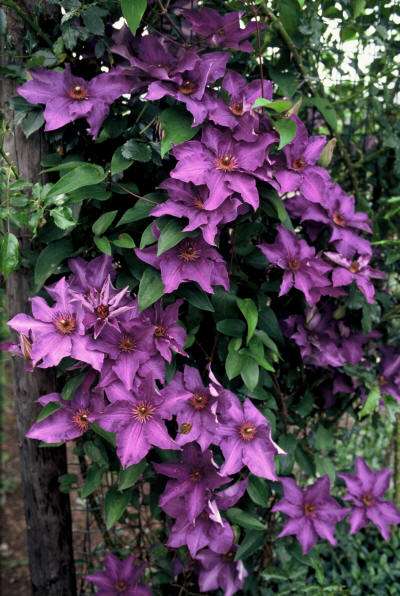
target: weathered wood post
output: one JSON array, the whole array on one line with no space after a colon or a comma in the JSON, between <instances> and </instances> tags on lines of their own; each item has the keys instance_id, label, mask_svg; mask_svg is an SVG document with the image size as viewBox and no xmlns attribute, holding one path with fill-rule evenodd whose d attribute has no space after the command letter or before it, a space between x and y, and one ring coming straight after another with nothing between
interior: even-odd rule
<instances>
[{"instance_id":1,"label":"weathered wood post","mask_svg":"<svg viewBox=\"0 0 400 596\"><path fill-rule=\"evenodd\" d=\"M25 372L23 359L13 358L11 367L13 399L15 404L20 445L22 486L27 529L27 542L32 588L32 594L39 596L74 596L76 592L75 571L73 554L71 512L69 496L59 491L58 477L67 471L66 447L52 448L40 448L38 442L25 439L25 434L37 414L36 399L41 395L55 391L55 379L52 372L42 370L31 374ZM5 150L22 178L32 181L40 180L40 163L44 149L43 135L36 133L27 140L22 131L13 127L13 115L6 102L15 94L15 84L10 79L2 81L0 92L1 106L10 131L6 139ZM7 284L7 295L10 317L19 312L27 311L30 292L30 272L21 268L10 277ZM19 16L7 10L8 21L7 34L11 36L18 55L22 55L24 25ZM20 230L13 230L20 240L22 252L29 246L29 237ZM26 9L27 14L32 14L28 1L18 3L19 9ZM4 50L4 38L1 45Z\"/></svg>"}]
</instances>

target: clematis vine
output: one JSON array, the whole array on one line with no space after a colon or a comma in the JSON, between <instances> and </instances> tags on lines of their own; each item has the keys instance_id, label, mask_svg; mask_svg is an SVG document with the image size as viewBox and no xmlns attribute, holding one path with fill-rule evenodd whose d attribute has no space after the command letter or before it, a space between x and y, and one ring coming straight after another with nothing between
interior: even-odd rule
<instances>
[{"instance_id":1,"label":"clematis vine","mask_svg":"<svg viewBox=\"0 0 400 596\"><path fill-rule=\"evenodd\" d=\"M144 564L138 564L133 556L129 556L127 559L121 560L111 553L108 553L104 560L104 571L97 571L86 576L86 580L92 583L98 588L97 593L98 596L151 596L151 590L143 585L139 583L144 571Z\"/></svg>"}]
</instances>

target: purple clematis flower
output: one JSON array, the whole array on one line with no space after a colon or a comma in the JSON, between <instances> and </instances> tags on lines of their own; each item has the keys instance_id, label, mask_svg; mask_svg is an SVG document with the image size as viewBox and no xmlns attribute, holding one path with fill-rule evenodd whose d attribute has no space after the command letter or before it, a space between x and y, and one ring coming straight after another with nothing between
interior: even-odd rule
<instances>
[{"instance_id":1,"label":"purple clematis flower","mask_svg":"<svg viewBox=\"0 0 400 596\"><path fill-rule=\"evenodd\" d=\"M381 348L381 355L382 359L380 365L378 380L381 392L384 395L390 395L400 402L400 353L393 348L388 346Z\"/></svg>"},{"instance_id":2,"label":"purple clematis flower","mask_svg":"<svg viewBox=\"0 0 400 596\"><path fill-rule=\"evenodd\" d=\"M198 443L203 451L207 449L211 443L218 444L216 412L218 398L211 393L210 389L204 386L198 370L192 367L185 365L183 374L178 372L170 383L162 390L162 394L166 396L180 395L183 399L177 403L175 411L172 413L177 414L178 432L176 440L179 445L183 445L195 441Z\"/></svg>"},{"instance_id":3,"label":"purple clematis flower","mask_svg":"<svg viewBox=\"0 0 400 596\"><path fill-rule=\"evenodd\" d=\"M228 94L228 103L210 94L205 97L205 101L208 113L208 118L213 122L218 125L234 129L241 125L234 135L238 140L250 141L257 140L257 136L254 130L258 123L258 116L253 109L253 105L256 99L262 97L268 99L272 99L272 93L273 89L271 81L254 80L249 83L239 73L229 70L226 74L223 80L222 87Z\"/></svg>"},{"instance_id":4,"label":"purple clematis flower","mask_svg":"<svg viewBox=\"0 0 400 596\"><path fill-rule=\"evenodd\" d=\"M93 340L86 336L83 323L83 313L81 307L71 301L72 295L66 281L64 277L48 290L55 301L54 305L50 307L42 297L32 297L31 304L33 317L25 314L18 314L8 323L11 328L28 337L32 337L31 354L32 365L44 368L55 366L65 357L70 357L89 364L98 371L102 368L104 356L96 350L97 346Z\"/></svg>"},{"instance_id":5,"label":"purple clematis flower","mask_svg":"<svg viewBox=\"0 0 400 596\"><path fill-rule=\"evenodd\" d=\"M33 104L45 104L44 116L46 123L45 130L50 131L58 129L79 118L86 118L89 124L89 132L93 137L97 137L101 126L109 111L110 105L123 94L131 92L132 82L117 69L99 75L88 81L73 75L68 64L64 71L53 71L45 69L39 69L31 72L32 78L17 89L17 92L29 102Z\"/></svg>"},{"instance_id":6,"label":"purple clematis flower","mask_svg":"<svg viewBox=\"0 0 400 596\"><path fill-rule=\"evenodd\" d=\"M98 424L107 431L116 433L117 454L124 468L143 460L153 445L162 449L180 449L169 435L163 420L172 418L171 409L177 398L163 399L156 388L152 379L146 379L137 390L130 392L120 387L120 399L115 400L97 419Z\"/></svg>"},{"instance_id":7,"label":"purple clematis flower","mask_svg":"<svg viewBox=\"0 0 400 596\"><path fill-rule=\"evenodd\" d=\"M271 263L285 271L280 289L279 296L285 295L293 286L301 291L304 295L308 304L312 305L316 303L320 297L320 293L313 291L328 287L331 283L325 274L333 268L324 263L320 258L315 255L315 249L307 244L305 241L297 237L295 233L291 232L283 226L279 224L277 238L273 244L262 244L258 247Z\"/></svg>"},{"instance_id":8,"label":"purple clematis flower","mask_svg":"<svg viewBox=\"0 0 400 596\"><path fill-rule=\"evenodd\" d=\"M120 323L118 329L114 327L108 326L104 328L100 338L96 340L97 349L108 355L110 359L114 361L112 369L128 390L132 389L134 379L140 366L148 361L151 355L153 348L153 330L151 326L146 324L138 317Z\"/></svg>"},{"instance_id":9,"label":"purple clematis flower","mask_svg":"<svg viewBox=\"0 0 400 596\"><path fill-rule=\"evenodd\" d=\"M225 596L232 596L244 587L244 581L248 574L241 560L235 562L235 557L237 548L232 542L229 549L223 554L217 553L209 548L203 550L195 557L201 564L199 575L199 586L201 592L207 592L211 590L223 589Z\"/></svg>"},{"instance_id":10,"label":"purple clematis flower","mask_svg":"<svg viewBox=\"0 0 400 596\"><path fill-rule=\"evenodd\" d=\"M246 465L253 474L271 480L277 480L274 459L276 454L286 454L272 439L271 429L268 421L252 403L250 399L246 399L242 405L235 395L227 391L222 392L229 404L220 415L220 422L217 433L221 436L219 445L225 459L221 471L221 475L229 475L240 471Z\"/></svg>"},{"instance_id":11,"label":"purple clematis flower","mask_svg":"<svg viewBox=\"0 0 400 596\"><path fill-rule=\"evenodd\" d=\"M86 580L92 583L98 588L97 592L97 596L151 596L151 590L138 583L144 571L144 564L136 564L134 556L130 556L122 561L114 555L110 553L105 557L104 564L104 571L98 571L86 576Z\"/></svg>"},{"instance_id":12,"label":"purple clematis flower","mask_svg":"<svg viewBox=\"0 0 400 596\"><path fill-rule=\"evenodd\" d=\"M141 319L148 325L153 326L153 340L155 349L167 362L171 362L173 353L178 353L185 356L187 355L184 350L184 346L186 339L186 332L183 326L179 324L178 318L180 305L184 304L182 300L179 300L163 309L160 301L153 306L145 310L141 315Z\"/></svg>"},{"instance_id":13,"label":"purple clematis flower","mask_svg":"<svg viewBox=\"0 0 400 596\"><path fill-rule=\"evenodd\" d=\"M365 297L368 303L374 303L375 289L371 279L383 279L387 276L382 272L369 266L369 263L371 259L371 255L363 255L356 258L348 258L340 254L331 252L325 252L325 256L337 266L332 273L332 282L334 287L346 286L354 282Z\"/></svg>"},{"instance_id":14,"label":"purple clematis flower","mask_svg":"<svg viewBox=\"0 0 400 596\"><path fill-rule=\"evenodd\" d=\"M159 100L165 96L169 96L180 102L184 103L187 109L193 115L193 127L203 123L207 116L207 108L203 100L205 95L207 86L212 84L224 76L227 62L229 58L229 54L224 52L212 52L214 53L204 54L199 58L195 68L183 72L179 77L175 77L176 80L156 81L150 84L146 98L148 100Z\"/></svg>"},{"instance_id":15,"label":"purple clematis flower","mask_svg":"<svg viewBox=\"0 0 400 596\"><path fill-rule=\"evenodd\" d=\"M63 399L61 395L57 393L53 393L40 397L37 402L44 406L51 403L58 404L60 408L42 420L33 424L26 435L28 438L40 440L49 443L59 443L72 440L81 436L89 429L90 423L94 422L104 409L104 401L100 394L90 389L95 377L94 373L89 373L81 385L76 391L74 397L70 400Z\"/></svg>"},{"instance_id":16,"label":"purple clematis flower","mask_svg":"<svg viewBox=\"0 0 400 596\"><path fill-rule=\"evenodd\" d=\"M336 524L346 516L349 510L345 508L340 507L336 500L330 495L330 484L329 477L325 475L317 480L314 484L304 489L300 488L292 478L280 478L279 480L283 486L284 496L277 504L273 506L272 511L282 512L290 518L277 538L291 535L295 535L301 545L303 554L307 554L317 541L319 537L328 540L332 547L336 545L334 534Z\"/></svg>"},{"instance_id":17,"label":"purple clematis flower","mask_svg":"<svg viewBox=\"0 0 400 596\"><path fill-rule=\"evenodd\" d=\"M266 157L267 148L275 142L276 137L275 133L266 133L258 136L256 141L249 143L235 140L229 132L220 130L213 126L209 125L203 129L201 141L188 141L175 147L173 153L178 162L175 168L171 173L171 177L186 182L191 182L196 185L208 185L210 194L207 204L207 209L215 209L221 205L227 197L234 193L238 193L244 202L257 209L259 204L259 196L254 176L255 171L260 168Z\"/></svg>"},{"instance_id":18,"label":"purple clematis flower","mask_svg":"<svg viewBox=\"0 0 400 596\"><path fill-rule=\"evenodd\" d=\"M238 195L232 195L223 202L220 206L215 209L208 209L209 189L205 186L196 186L177 180L170 178L163 182L159 187L168 191L169 199L152 210L151 214L158 217L165 215L171 215L178 218L185 217L190 221L183 231L193 231L197 229L201 230L204 239L209 245L214 245L216 236L218 232L218 226L234 221L238 216L246 211L246 207L240 201Z\"/></svg>"},{"instance_id":19,"label":"purple clematis flower","mask_svg":"<svg viewBox=\"0 0 400 596\"><path fill-rule=\"evenodd\" d=\"M323 136L309 136L306 128L302 121L294 114L290 117L296 124L296 135L292 142L285 146L283 150L286 163L281 165L279 157L276 163L273 174L279 185L281 193L292 192L300 188L303 190L303 184L307 182L309 177L316 173L323 177L328 177L327 172L316 164L326 143L326 138Z\"/></svg>"},{"instance_id":20,"label":"purple clematis flower","mask_svg":"<svg viewBox=\"0 0 400 596\"><path fill-rule=\"evenodd\" d=\"M219 473L218 468L213 460L211 450L202 452L198 446L193 444L183 446L182 458L176 463L153 464L156 471L173 479L168 482L159 502L161 508L172 516L176 510L176 501L183 501L185 505L180 508L179 516L184 511L187 520L193 522L200 513L204 510L211 492L229 482L230 478L224 477ZM168 404L174 398L168 398ZM179 395L176 399L180 401Z\"/></svg>"},{"instance_id":21,"label":"purple clematis flower","mask_svg":"<svg viewBox=\"0 0 400 596\"><path fill-rule=\"evenodd\" d=\"M257 27L261 30L264 28L262 24L258 24L251 22L243 28L241 28L240 21L243 13L239 12L230 12L223 15L219 14L216 10L209 8L203 8L200 10L187 10L183 11L183 16L190 22L190 30L200 37L206 39L210 47L220 47L240 50L244 52L252 52L253 48L248 39L257 29Z\"/></svg>"},{"instance_id":22,"label":"purple clematis flower","mask_svg":"<svg viewBox=\"0 0 400 596\"><path fill-rule=\"evenodd\" d=\"M350 533L354 534L371 522L378 528L383 538L387 541L390 537L390 526L400 524L400 510L391 502L384 499L383 496L388 489L392 472L388 469L383 469L378 471L374 471L368 466L363 458L357 457L355 461L356 474L342 473L337 475L344 480L348 491L344 497L345 500L350 502L352 507L349 517L350 529Z\"/></svg>"},{"instance_id":23,"label":"purple clematis flower","mask_svg":"<svg viewBox=\"0 0 400 596\"><path fill-rule=\"evenodd\" d=\"M95 340L107 325L119 329L119 319L123 314L137 310L136 304L127 298L128 287L118 291L112 286L110 276L109 276L100 289L92 288L84 294L77 294L73 299L81 304L85 313L83 321L84 326L88 329L93 328L94 338Z\"/></svg>"},{"instance_id":24,"label":"purple clematis flower","mask_svg":"<svg viewBox=\"0 0 400 596\"><path fill-rule=\"evenodd\" d=\"M359 236L360 232L372 233L369 219L366 213L355 211L355 198L346 194L340 186L314 172L309 175L307 181L302 184L302 194L287 200L286 204L289 211L294 217L299 217L301 221L311 222L316 227L320 228L320 223L329 226L332 232L330 242L334 243L338 251L347 256L355 251L361 254L371 254L372 250L370 242Z\"/></svg>"},{"instance_id":25,"label":"purple clematis flower","mask_svg":"<svg viewBox=\"0 0 400 596\"><path fill-rule=\"evenodd\" d=\"M181 283L192 281L197 282L206 293L214 293L213 286L221 285L226 291L229 287L229 280L225 262L217 250L211 247L200 238L186 238L176 246L164 252L161 256L157 256L157 245L142 249L135 249L136 256L141 260L155 267L160 269L165 293L170 293L177 289Z\"/></svg>"},{"instance_id":26,"label":"purple clematis flower","mask_svg":"<svg viewBox=\"0 0 400 596\"><path fill-rule=\"evenodd\" d=\"M72 291L86 294L90 292L94 289L99 292L108 278L113 282L116 276L116 272L113 267L112 257L104 254L87 261L79 257L68 260L68 266L72 273L68 279L68 283Z\"/></svg>"}]
</instances>

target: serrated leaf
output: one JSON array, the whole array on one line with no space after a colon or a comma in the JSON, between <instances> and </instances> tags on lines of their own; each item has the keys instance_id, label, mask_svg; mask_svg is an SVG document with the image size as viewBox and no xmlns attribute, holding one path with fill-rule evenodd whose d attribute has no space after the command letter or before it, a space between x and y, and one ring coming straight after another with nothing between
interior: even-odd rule
<instances>
[{"instance_id":1,"label":"serrated leaf","mask_svg":"<svg viewBox=\"0 0 400 596\"><path fill-rule=\"evenodd\" d=\"M247 529L259 531L266 531L266 526L260 521L255 517L248 513L238 508L233 507L227 510L226 514L229 519L235 524Z\"/></svg>"},{"instance_id":2,"label":"serrated leaf","mask_svg":"<svg viewBox=\"0 0 400 596\"><path fill-rule=\"evenodd\" d=\"M19 262L19 243L17 238L14 234L10 233L5 233L1 240L0 245L0 272L4 277L5 279L14 271L18 268Z\"/></svg>"},{"instance_id":3,"label":"serrated leaf","mask_svg":"<svg viewBox=\"0 0 400 596\"><path fill-rule=\"evenodd\" d=\"M97 236L102 236L104 233L110 226L113 222L118 212L117 209L113 211L107 212L103 214L93 223L92 228L93 233Z\"/></svg>"},{"instance_id":4,"label":"serrated leaf","mask_svg":"<svg viewBox=\"0 0 400 596\"><path fill-rule=\"evenodd\" d=\"M159 272L153 269L149 268L144 271L144 272L140 281L138 292L138 302L140 311L144 310L161 298L164 293L164 287Z\"/></svg>"},{"instance_id":5,"label":"serrated leaf","mask_svg":"<svg viewBox=\"0 0 400 596\"><path fill-rule=\"evenodd\" d=\"M197 134L199 127L192 128L192 118L185 109L175 108L168 108L160 113L160 122L163 133L163 136L161 142L161 157L163 158L173 146L184 142L193 138Z\"/></svg>"},{"instance_id":6,"label":"serrated leaf","mask_svg":"<svg viewBox=\"0 0 400 596\"><path fill-rule=\"evenodd\" d=\"M109 529L117 523L124 513L129 502L130 496L130 492L120 492L115 488L111 488L107 493L105 497L104 507L105 509L105 520L107 529Z\"/></svg>"},{"instance_id":7,"label":"serrated leaf","mask_svg":"<svg viewBox=\"0 0 400 596\"><path fill-rule=\"evenodd\" d=\"M136 482L143 472L146 467L147 463L145 459L137 464L132 465L125 469L121 471L119 475L118 486L118 490L124 490L132 487Z\"/></svg>"},{"instance_id":8,"label":"serrated leaf","mask_svg":"<svg viewBox=\"0 0 400 596\"><path fill-rule=\"evenodd\" d=\"M122 13L127 22L129 28L134 35L135 35L147 7L147 0L121 0L121 5Z\"/></svg>"},{"instance_id":9,"label":"serrated leaf","mask_svg":"<svg viewBox=\"0 0 400 596\"><path fill-rule=\"evenodd\" d=\"M56 272L57 268L64 259L72 255L73 251L71 240L67 239L62 239L51 243L42 250L36 261L34 272L35 291L37 292L51 275Z\"/></svg>"}]
</instances>

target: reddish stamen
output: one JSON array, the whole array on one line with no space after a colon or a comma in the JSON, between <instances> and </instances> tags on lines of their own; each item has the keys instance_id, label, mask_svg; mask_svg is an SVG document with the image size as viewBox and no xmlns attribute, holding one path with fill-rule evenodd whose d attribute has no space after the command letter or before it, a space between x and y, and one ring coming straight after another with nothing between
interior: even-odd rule
<instances>
[{"instance_id":1,"label":"reddish stamen","mask_svg":"<svg viewBox=\"0 0 400 596\"><path fill-rule=\"evenodd\" d=\"M295 258L290 258L288 261L288 267L291 271L295 272L299 270L301 266L301 263L299 259Z\"/></svg>"},{"instance_id":2,"label":"reddish stamen","mask_svg":"<svg viewBox=\"0 0 400 596\"><path fill-rule=\"evenodd\" d=\"M241 438L245 441L249 441L253 440L256 436L257 432L257 426L250 422L244 422L239 428L239 434Z\"/></svg>"},{"instance_id":3,"label":"reddish stamen","mask_svg":"<svg viewBox=\"0 0 400 596\"><path fill-rule=\"evenodd\" d=\"M339 212L334 212L332 218L334 224L340 227L346 227L347 223L347 222L343 215Z\"/></svg>"},{"instance_id":4,"label":"reddish stamen","mask_svg":"<svg viewBox=\"0 0 400 596\"><path fill-rule=\"evenodd\" d=\"M165 338L167 335L167 328L161 325L157 325L155 328L154 335L159 338Z\"/></svg>"},{"instance_id":5,"label":"reddish stamen","mask_svg":"<svg viewBox=\"0 0 400 596\"><path fill-rule=\"evenodd\" d=\"M99 319L105 320L108 317L109 313L109 306L107 305L101 304L95 308L95 313Z\"/></svg>"},{"instance_id":6,"label":"reddish stamen","mask_svg":"<svg viewBox=\"0 0 400 596\"><path fill-rule=\"evenodd\" d=\"M115 588L117 592L124 592L128 587L127 583L123 580L118 580L114 585Z\"/></svg>"},{"instance_id":7,"label":"reddish stamen","mask_svg":"<svg viewBox=\"0 0 400 596\"><path fill-rule=\"evenodd\" d=\"M83 87L76 85L69 90L68 95L73 99L78 101L82 101L86 99L88 97L87 90Z\"/></svg>"},{"instance_id":8,"label":"reddish stamen","mask_svg":"<svg viewBox=\"0 0 400 596\"><path fill-rule=\"evenodd\" d=\"M73 333L76 329L76 319L74 315L69 313L57 313L53 321L53 323L57 331L63 335L69 335Z\"/></svg>"},{"instance_id":9,"label":"reddish stamen","mask_svg":"<svg viewBox=\"0 0 400 596\"><path fill-rule=\"evenodd\" d=\"M201 480L202 476L202 475L201 471L197 469L193 469L190 475L190 479L194 482L197 482Z\"/></svg>"},{"instance_id":10,"label":"reddish stamen","mask_svg":"<svg viewBox=\"0 0 400 596\"><path fill-rule=\"evenodd\" d=\"M186 263L193 262L197 261L200 257L200 250L196 248L195 247L192 243L188 242L182 246L182 247L179 252L179 258L185 262Z\"/></svg>"},{"instance_id":11,"label":"reddish stamen","mask_svg":"<svg viewBox=\"0 0 400 596\"><path fill-rule=\"evenodd\" d=\"M194 93L197 89L197 84L192 81L188 80L185 80L178 88L181 93L185 95L190 95Z\"/></svg>"},{"instance_id":12,"label":"reddish stamen","mask_svg":"<svg viewBox=\"0 0 400 596\"><path fill-rule=\"evenodd\" d=\"M121 339L119 345L119 349L124 352L130 352L135 350L136 346L136 342L134 338L128 335L124 334Z\"/></svg>"},{"instance_id":13,"label":"reddish stamen","mask_svg":"<svg viewBox=\"0 0 400 596\"><path fill-rule=\"evenodd\" d=\"M238 165L236 158L232 155L225 155L218 158L217 157L216 164L216 169L221 170L225 172L229 172L233 171L237 169Z\"/></svg>"},{"instance_id":14,"label":"reddish stamen","mask_svg":"<svg viewBox=\"0 0 400 596\"><path fill-rule=\"evenodd\" d=\"M145 423L152 418L156 409L155 406L148 402L140 402L139 404L134 406L132 412L134 417L141 423Z\"/></svg>"},{"instance_id":15,"label":"reddish stamen","mask_svg":"<svg viewBox=\"0 0 400 596\"><path fill-rule=\"evenodd\" d=\"M199 392L195 392L190 399L189 402L191 404L194 409L199 411L204 410L207 406L209 400L207 395Z\"/></svg>"},{"instance_id":16,"label":"reddish stamen","mask_svg":"<svg viewBox=\"0 0 400 596\"><path fill-rule=\"evenodd\" d=\"M233 101L229 106L230 111L236 116L242 116L244 112L243 102L241 101L242 102L236 101L238 102Z\"/></svg>"},{"instance_id":17,"label":"reddish stamen","mask_svg":"<svg viewBox=\"0 0 400 596\"><path fill-rule=\"evenodd\" d=\"M350 272L354 274L359 272L360 268L360 266L358 262L357 261L353 261L350 266L349 269Z\"/></svg>"},{"instance_id":18,"label":"reddish stamen","mask_svg":"<svg viewBox=\"0 0 400 596\"><path fill-rule=\"evenodd\" d=\"M179 432L182 434L187 434L191 431L192 427L192 424L188 422L184 422L186 423L182 423L179 428Z\"/></svg>"},{"instance_id":19,"label":"reddish stamen","mask_svg":"<svg viewBox=\"0 0 400 596\"><path fill-rule=\"evenodd\" d=\"M367 507L371 507L375 502L374 497L370 494L368 493L362 496L362 500L363 504Z\"/></svg>"},{"instance_id":20,"label":"reddish stamen","mask_svg":"<svg viewBox=\"0 0 400 596\"><path fill-rule=\"evenodd\" d=\"M89 415L89 411L85 409L81 409L77 411L73 415L72 419L73 423L78 427L81 432L85 432L88 430L89 426L89 421L88 417Z\"/></svg>"},{"instance_id":21,"label":"reddish stamen","mask_svg":"<svg viewBox=\"0 0 400 596\"><path fill-rule=\"evenodd\" d=\"M315 514L316 508L316 507L314 504L310 503L306 503L304 506L304 512L306 516L311 517Z\"/></svg>"},{"instance_id":22,"label":"reddish stamen","mask_svg":"<svg viewBox=\"0 0 400 596\"><path fill-rule=\"evenodd\" d=\"M292 169L299 171L304 169L307 164L303 158L299 158L299 159L294 160L292 164Z\"/></svg>"}]
</instances>

